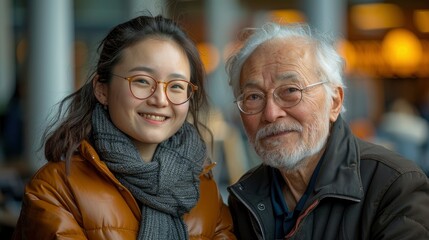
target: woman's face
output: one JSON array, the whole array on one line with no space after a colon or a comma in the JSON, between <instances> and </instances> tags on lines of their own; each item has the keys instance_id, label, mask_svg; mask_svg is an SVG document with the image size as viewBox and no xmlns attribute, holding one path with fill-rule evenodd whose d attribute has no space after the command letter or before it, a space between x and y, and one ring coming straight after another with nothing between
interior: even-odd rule
<instances>
[{"instance_id":1,"label":"woman's face","mask_svg":"<svg viewBox=\"0 0 429 240\"><path fill-rule=\"evenodd\" d=\"M110 83L106 89L106 98L109 112L111 119L115 126L130 137L135 143L142 155L147 155L150 159L156 147L156 145L169 138L178 131L186 119L189 107L189 101L180 105L174 105L169 102L164 91L164 84L158 83L156 90L153 95L146 99L140 100L134 97L130 90L128 81L117 76L112 76ZM147 75L160 82L168 82L174 80L181 80L190 81L190 65L187 57L184 51L178 44L171 40L159 38L153 38L149 37L123 50L120 61L112 70L113 74L125 77L129 77L137 75Z\"/></svg>"}]
</instances>

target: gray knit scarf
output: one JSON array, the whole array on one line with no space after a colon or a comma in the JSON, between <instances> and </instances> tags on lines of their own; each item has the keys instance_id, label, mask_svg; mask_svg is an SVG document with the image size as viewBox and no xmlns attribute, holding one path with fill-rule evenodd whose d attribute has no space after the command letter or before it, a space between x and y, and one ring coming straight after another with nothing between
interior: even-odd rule
<instances>
[{"instance_id":1,"label":"gray knit scarf","mask_svg":"<svg viewBox=\"0 0 429 240\"><path fill-rule=\"evenodd\" d=\"M92 139L101 158L117 178L133 195L141 204L142 216L138 235L138 239L188 239L187 228L183 220L183 214L190 211L196 204L199 197L199 177L206 154L206 147L196 130L191 124L186 122L173 136L158 145L153 158L151 162L144 162L132 141L123 133L113 125L106 111L98 103L92 115L93 132Z\"/></svg>"}]
</instances>

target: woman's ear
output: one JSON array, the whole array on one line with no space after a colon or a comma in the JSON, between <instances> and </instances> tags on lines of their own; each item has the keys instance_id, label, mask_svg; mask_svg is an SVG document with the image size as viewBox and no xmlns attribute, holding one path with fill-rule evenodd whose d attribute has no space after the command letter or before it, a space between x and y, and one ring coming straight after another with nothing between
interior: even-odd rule
<instances>
[{"instance_id":1,"label":"woman's ear","mask_svg":"<svg viewBox=\"0 0 429 240\"><path fill-rule=\"evenodd\" d=\"M105 82L101 82L99 78L99 74L95 75L92 81L94 92L94 94L96 98L99 102L101 104L104 106L107 106L108 104L108 84Z\"/></svg>"}]
</instances>

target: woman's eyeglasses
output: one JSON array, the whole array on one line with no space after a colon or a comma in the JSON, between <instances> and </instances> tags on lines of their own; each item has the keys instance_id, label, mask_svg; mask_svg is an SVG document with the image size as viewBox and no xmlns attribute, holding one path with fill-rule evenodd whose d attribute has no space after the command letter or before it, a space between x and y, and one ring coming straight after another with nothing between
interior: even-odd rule
<instances>
[{"instance_id":1,"label":"woman's eyeglasses","mask_svg":"<svg viewBox=\"0 0 429 240\"><path fill-rule=\"evenodd\" d=\"M198 87L188 81L184 80L173 80L166 82L162 82L156 80L150 76L146 75L137 75L129 77L125 77L115 74L111 75L127 80L129 83L129 88L133 96L138 99L143 100L148 98L152 96L155 92L159 84L163 84L165 94L169 102L175 105L185 104L193 95L194 91L198 90Z\"/></svg>"}]
</instances>

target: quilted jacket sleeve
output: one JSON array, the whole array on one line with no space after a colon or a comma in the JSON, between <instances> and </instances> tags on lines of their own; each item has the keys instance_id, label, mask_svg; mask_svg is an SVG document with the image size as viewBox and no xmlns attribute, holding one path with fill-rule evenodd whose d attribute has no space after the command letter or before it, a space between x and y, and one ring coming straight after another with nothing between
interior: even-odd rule
<instances>
[{"instance_id":1,"label":"quilted jacket sleeve","mask_svg":"<svg viewBox=\"0 0 429 240\"><path fill-rule=\"evenodd\" d=\"M218 223L215 230L215 235L213 239L236 239L235 235L233 233L233 228L232 219L228 206L224 204L223 200L221 196L219 196L219 203L220 209L219 214Z\"/></svg>"},{"instance_id":2,"label":"quilted jacket sleeve","mask_svg":"<svg viewBox=\"0 0 429 240\"><path fill-rule=\"evenodd\" d=\"M46 176L51 175L64 176L59 169L58 164L54 163L46 167L42 168L27 185L23 201L21 212L14 234L13 239L87 239L80 225L76 215L78 213L77 208L73 202L73 198L69 191L67 191L65 179L61 177L49 178Z\"/></svg>"},{"instance_id":3,"label":"quilted jacket sleeve","mask_svg":"<svg viewBox=\"0 0 429 240\"><path fill-rule=\"evenodd\" d=\"M429 239L429 185L427 176L418 171L407 171L385 180L386 184L384 194L379 196L378 216L372 227L372 234L371 239L402 239Z\"/></svg>"}]
</instances>

